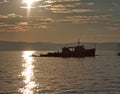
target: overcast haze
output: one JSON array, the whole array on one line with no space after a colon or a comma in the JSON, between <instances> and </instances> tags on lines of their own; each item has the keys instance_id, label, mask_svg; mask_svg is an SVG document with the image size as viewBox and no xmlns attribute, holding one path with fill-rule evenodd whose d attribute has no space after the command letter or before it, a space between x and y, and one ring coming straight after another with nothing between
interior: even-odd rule
<instances>
[{"instance_id":1,"label":"overcast haze","mask_svg":"<svg viewBox=\"0 0 120 94\"><path fill-rule=\"evenodd\" d=\"M25 0L0 0L0 40L15 41L25 41L31 42L29 41L36 42L34 41L53 42L71 42L75 41L79 39L84 42L119 42L120 40L120 0L34 0L32 4L31 4L28 9L28 5L25 2Z\"/></svg>"}]
</instances>

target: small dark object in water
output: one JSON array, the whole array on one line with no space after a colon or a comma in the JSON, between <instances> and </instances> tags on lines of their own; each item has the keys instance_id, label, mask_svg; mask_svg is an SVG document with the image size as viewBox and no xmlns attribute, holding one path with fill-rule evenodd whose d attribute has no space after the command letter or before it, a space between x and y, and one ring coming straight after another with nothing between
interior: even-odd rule
<instances>
[{"instance_id":1,"label":"small dark object in water","mask_svg":"<svg viewBox=\"0 0 120 94\"><path fill-rule=\"evenodd\" d=\"M120 53L116 54L119 56L120 56Z\"/></svg>"}]
</instances>

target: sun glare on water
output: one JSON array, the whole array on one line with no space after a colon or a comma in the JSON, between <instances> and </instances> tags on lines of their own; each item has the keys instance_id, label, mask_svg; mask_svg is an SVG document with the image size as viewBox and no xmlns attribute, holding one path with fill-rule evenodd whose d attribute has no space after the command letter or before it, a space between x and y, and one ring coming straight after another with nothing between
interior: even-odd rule
<instances>
[{"instance_id":1,"label":"sun glare on water","mask_svg":"<svg viewBox=\"0 0 120 94\"><path fill-rule=\"evenodd\" d=\"M22 70L21 75L24 79L23 80L24 85L21 89L20 87L18 91L23 94L34 94L34 88L38 86L37 85L34 79L34 71L33 73L34 69L34 64L33 66L34 59L31 57L29 56L31 55L35 52L32 51L23 51L22 57L23 59L22 68L23 66L23 72Z\"/></svg>"}]
</instances>

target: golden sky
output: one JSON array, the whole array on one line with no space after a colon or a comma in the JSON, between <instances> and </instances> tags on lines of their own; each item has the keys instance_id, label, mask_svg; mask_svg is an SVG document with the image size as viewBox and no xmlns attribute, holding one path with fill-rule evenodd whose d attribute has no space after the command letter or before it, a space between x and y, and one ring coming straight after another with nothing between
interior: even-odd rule
<instances>
[{"instance_id":1,"label":"golden sky","mask_svg":"<svg viewBox=\"0 0 120 94\"><path fill-rule=\"evenodd\" d=\"M34 41L61 42L68 42L75 41L79 39L82 41L89 42L103 42L107 41L108 42L115 41L119 42L120 40L120 0L0 0L0 40L15 41L29 41L36 42Z\"/></svg>"}]
</instances>

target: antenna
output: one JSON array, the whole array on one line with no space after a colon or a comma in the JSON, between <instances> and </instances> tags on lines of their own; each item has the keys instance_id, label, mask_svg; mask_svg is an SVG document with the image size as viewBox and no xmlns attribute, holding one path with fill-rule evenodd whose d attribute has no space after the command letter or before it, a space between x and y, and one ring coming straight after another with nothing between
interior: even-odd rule
<instances>
[{"instance_id":1,"label":"antenna","mask_svg":"<svg viewBox=\"0 0 120 94\"><path fill-rule=\"evenodd\" d=\"M80 40L79 38L77 44L78 42L78 46L80 46Z\"/></svg>"}]
</instances>

